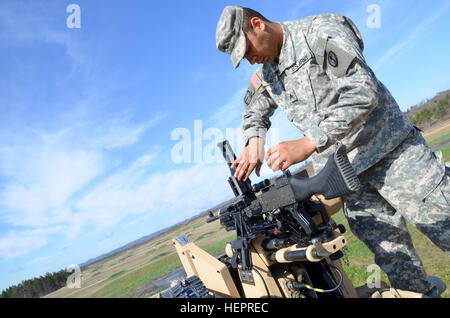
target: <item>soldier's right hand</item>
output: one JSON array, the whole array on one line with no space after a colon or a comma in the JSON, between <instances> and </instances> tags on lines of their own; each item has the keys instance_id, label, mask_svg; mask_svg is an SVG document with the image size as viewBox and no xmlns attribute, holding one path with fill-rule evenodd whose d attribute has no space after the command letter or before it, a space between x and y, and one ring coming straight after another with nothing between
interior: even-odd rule
<instances>
[{"instance_id":1,"label":"soldier's right hand","mask_svg":"<svg viewBox=\"0 0 450 318\"><path fill-rule=\"evenodd\" d=\"M256 167L256 175L260 177L260 171L264 158L265 153L264 150L264 139L259 137L254 137L249 140L247 145L230 167L236 171L234 175L240 182L242 178L245 182Z\"/></svg>"}]
</instances>

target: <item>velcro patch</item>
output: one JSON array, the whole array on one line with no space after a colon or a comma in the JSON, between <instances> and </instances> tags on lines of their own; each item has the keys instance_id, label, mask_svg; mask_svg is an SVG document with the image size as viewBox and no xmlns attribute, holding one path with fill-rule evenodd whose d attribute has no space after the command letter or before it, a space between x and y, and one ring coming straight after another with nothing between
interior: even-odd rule
<instances>
[{"instance_id":1,"label":"velcro patch","mask_svg":"<svg viewBox=\"0 0 450 318\"><path fill-rule=\"evenodd\" d=\"M330 71L337 77L341 77L345 76L351 64L356 57L356 55L348 52L343 49L332 40L328 40L326 49L327 57L327 65L331 66Z\"/></svg>"},{"instance_id":2,"label":"velcro patch","mask_svg":"<svg viewBox=\"0 0 450 318\"><path fill-rule=\"evenodd\" d=\"M244 98L244 103L248 106L250 103L253 97L255 92L249 89L248 89Z\"/></svg>"},{"instance_id":3,"label":"velcro patch","mask_svg":"<svg viewBox=\"0 0 450 318\"><path fill-rule=\"evenodd\" d=\"M257 91L262 85L262 81L256 72L251 79L251 83L255 89Z\"/></svg>"}]
</instances>

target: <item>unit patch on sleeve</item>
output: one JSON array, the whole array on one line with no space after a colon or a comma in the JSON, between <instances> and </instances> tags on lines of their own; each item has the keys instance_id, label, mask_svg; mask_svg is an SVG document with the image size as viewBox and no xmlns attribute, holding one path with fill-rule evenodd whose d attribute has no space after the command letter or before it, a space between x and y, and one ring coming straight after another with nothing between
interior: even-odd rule
<instances>
[{"instance_id":1,"label":"unit patch on sleeve","mask_svg":"<svg viewBox=\"0 0 450 318\"><path fill-rule=\"evenodd\" d=\"M244 98L244 103L248 106L250 103L253 97L255 92L254 90L249 88L246 93L246 94Z\"/></svg>"},{"instance_id":2,"label":"unit patch on sleeve","mask_svg":"<svg viewBox=\"0 0 450 318\"><path fill-rule=\"evenodd\" d=\"M338 59L336 55L333 51L330 50L328 54L328 62L330 66L331 64L331 66L336 68L337 67L339 63L338 64Z\"/></svg>"}]
</instances>

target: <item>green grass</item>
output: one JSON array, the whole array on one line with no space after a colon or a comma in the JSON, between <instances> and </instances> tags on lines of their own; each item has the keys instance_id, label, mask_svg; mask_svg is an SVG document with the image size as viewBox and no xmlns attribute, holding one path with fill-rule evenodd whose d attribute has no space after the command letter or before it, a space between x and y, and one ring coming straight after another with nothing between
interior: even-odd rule
<instances>
[{"instance_id":1,"label":"green grass","mask_svg":"<svg viewBox=\"0 0 450 318\"><path fill-rule=\"evenodd\" d=\"M450 139L450 132L447 133L438 137L430 137L434 139L430 140L430 138L426 138L428 146L431 147L442 142L446 141ZM450 162L450 145L448 145L435 150L434 149L435 153L437 151L442 151L445 162Z\"/></svg>"},{"instance_id":2,"label":"green grass","mask_svg":"<svg viewBox=\"0 0 450 318\"><path fill-rule=\"evenodd\" d=\"M102 265L98 265L94 268L93 272L95 272L101 269Z\"/></svg>"},{"instance_id":3,"label":"green grass","mask_svg":"<svg viewBox=\"0 0 450 318\"><path fill-rule=\"evenodd\" d=\"M104 282L106 284L101 289L91 296L95 298L102 297L111 298L124 296L136 288L155 279L159 278L169 273L173 270L180 267L181 263L176 252L173 252L136 270L125 274L126 271L122 271L112 275ZM237 235L233 234L204 248L209 253L213 255L223 252L226 243L235 239Z\"/></svg>"},{"instance_id":4,"label":"green grass","mask_svg":"<svg viewBox=\"0 0 450 318\"><path fill-rule=\"evenodd\" d=\"M204 223L204 220L200 220L202 221L199 221L193 225L192 225L191 229L193 230L199 227L204 225L205 221Z\"/></svg>"},{"instance_id":5,"label":"green grass","mask_svg":"<svg viewBox=\"0 0 450 318\"><path fill-rule=\"evenodd\" d=\"M342 210L333 216L333 218L337 224L343 224L347 230L344 235L347 241L347 245L343 252L344 252L345 256L342 261L343 267L347 275L354 285L356 287L366 284L368 279L373 273L372 271L368 271L368 266L375 263L373 254L364 243L357 238L355 236L350 230L348 223L342 211ZM386 274L382 271L381 272L380 279L389 284L389 281Z\"/></svg>"},{"instance_id":6,"label":"green grass","mask_svg":"<svg viewBox=\"0 0 450 318\"><path fill-rule=\"evenodd\" d=\"M429 136L428 138L425 138L429 147L431 147L440 143L446 141L450 139L450 131L449 131L444 133L444 134L440 136L436 135ZM442 151L445 162L450 162L450 145L446 145L448 146L441 147L438 149L434 150L435 152L438 151ZM450 128L447 128L448 131Z\"/></svg>"},{"instance_id":7,"label":"green grass","mask_svg":"<svg viewBox=\"0 0 450 318\"><path fill-rule=\"evenodd\" d=\"M347 240L347 245L344 251L345 256L342 261L344 269L355 287L366 284L367 280L373 272L368 271L368 266L375 263L373 253L367 248L363 242L356 238L350 230L346 219L342 211L333 216L336 223L344 225L347 230L344 235ZM440 277L450 289L450 261L448 256L438 248L426 237L412 225L408 223L408 228L416 250L420 257L423 263L428 275L434 275ZM390 285L387 275L382 270L380 279ZM450 291L447 289L441 297L450 298Z\"/></svg>"},{"instance_id":8,"label":"green grass","mask_svg":"<svg viewBox=\"0 0 450 318\"><path fill-rule=\"evenodd\" d=\"M448 145L444 147L437 150L438 151L442 151L443 157L445 161L446 162L450 162L450 145Z\"/></svg>"},{"instance_id":9,"label":"green grass","mask_svg":"<svg viewBox=\"0 0 450 318\"><path fill-rule=\"evenodd\" d=\"M217 255L215 254L223 253L226 243L232 241L236 239L236 235L234 232L233 234L227 237L204 248L205 251L212 255Z\"/></svg>"},{"instance_id":10,"label":"green grass","mask_svg":"<svg viewBox=\"0 0 450 318\"><path fill-rule=\"evenodd\" d=\"M434 145L438 144L447 140L450 139L450 132L446 134L434 139L430 141L428 141L428 144L431 148Z\"/></svg>"},{"instance_id":11,"label":"green grass","mask_svg":"<svg viewBox=\"0 0 450 318\"><path fill-rule=\"evenodd\" d=\"M134 289L143 284L165 275L171 271L181 266L181 262L178 257L177 253L174 252L158 260L150 263L138 269L121 276L114 280L108 283L94 294L90 297L98 298L96 297L107 297L107 298L123 296Z\"/></svg>"},{"instance_id":12,"label":"green grass","mask_svg":"<svg viewBox=\"0 0 450 318\"><path fill-rule=\"evenodd\" d=\"M114 279L118 277L126 272L126 270L122 270L122 271L115 273L108 278L108 280L110 280Z\"/></svg>"},{"instance_id":13,"label":"green grass","mask_svg":"<svg viewBox=\"0 0 450 318\"><path fill-rule=\"evenodd\" d=\"M208 232L201 235L193 241L196 242L197 242L201 240L210 236L216 232L212 231L210 232Z\"/></svg>"},{"instance_id":14,"label":"green grass","mask_svg":"<svg viewBox=\"0 0 450 318\"><path fill-rule=\"evenodd\" d=\"M428 275L434 275L440 277L448 287L445 293L441 296L445 298L450 298L450 258L442 251L437 247L426 237L412 225L408 223L408 228L412 238L415 248L421 259L423 263Z\"/></svg>"},{"instance_id":15,"label":"green grass","mask_svg":"<svg viewBox=\"0 0 450 318\"><path fill-rule=\"evenodd\" d=\"M181 266L177 253L171 253L158 260L147 265L135 271L125 274L121 273L120 277L108 283L93 296L95 297L120 297L125 295L141 285L165 275L171 271ZM368 266L375 263L373 253L350 231L347 220L341 211L332 217L339 224L343 224L347 230L345 234L347 241L347 245L344 251L345 255L342 262L345 271L355 287L366 284L374 272L369 270ZM441 277L448 286L450 286L450 262L447 256L435 246L422 234L409 223L408 225L416 250L421 258L427 271L428 275L435 275ZM216 255L223 252L226 243L236 239L236 234L234 233L219 241L213 243L205 247L204 250L212 255ZM385 273L381 270L380 275L380 279L389 285L389 279ZM442 297L450 297L450 292L446 291Z\"/></svg>"},{"instance_id":16,"label":"green grass","mask_svg":"<svg viewBox=\"0 0 450 318\"><path fill-rule=\"evenodd\" d=\"M142 285L161 277L182 266L180 261L176 252L173 252L134 271L121 271L112 275L106 280L101 283L105 285L90 297L125 297L131 295L133 290ZM342 260L342 264L346 273L355 287L366 284L373 273L368 270L368 266L375 263L374 256L370 250L359 240L350 231L347 220L341 211L332 217L339 224L343 224L347 230L345 234L347 241L347 245L344 251L345 256ZM448 286L450 286L450 263L449 258L416 229L412 225L408 224L413 241L417 251L423 262L428 274L441 277ZM236 239L236 234L234 233L221 240L213 243L205 247L204 250L212 255L216 255L223 252L226 243ZM380 279L389 284L387 276L382 270ZM450 292L446 291L442 297L450 297ZM159 292L155 291L152 294Z\"/></svg>"}]
</instances>

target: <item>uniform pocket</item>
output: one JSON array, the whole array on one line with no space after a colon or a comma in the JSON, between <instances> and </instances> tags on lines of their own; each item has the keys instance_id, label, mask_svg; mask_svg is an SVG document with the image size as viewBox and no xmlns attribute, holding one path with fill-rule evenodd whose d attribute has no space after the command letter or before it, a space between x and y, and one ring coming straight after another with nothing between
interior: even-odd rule
<instances>
[{"instance_id":1,"label":"uniform pocket","mask_svg":"<svg viewBox=\"0 0 450 318\"><path fill-rule=\"evenodd\" d=\"M303 122L316 114L316 104L309 76L306 67L302 67L293 74L292 73L285 82L286 93L284 106L283 109L289 120L298 126L304 126Z\"/></svg>"},{"instance_id":2,"label":"uniform pocket","mask_svg":"<svg viewBox=\"0 0 450 318\"><path fill-rule=\"evenodd\" d=\"M425 202L429 196L434 195L432 196L436 197L436 193L437 191L439 197L439 191L443 195L445 200L448 204L450 201L449 194L450 196L448 181L448 176L446 172L446 167L445 162L443 158L442 152L438 151L440 152L435 153L433 152L432 154L435 159L438 163L440 167L439 171L442 176L442 178L440 178L438 183L433 186L430 191L429 191L423 195L422 196L422 201ZM445 191L440 191L439 189L443 190Z\"/></svg>"},{"instance_id":3,"label":"uniform pocket","mask_svg":"<svg viewBox=\"0 0 450 318\"><path fill-rule=\"evenodd\" d=\"M450 208L450 186L449 177L445 174L441 181L435 189L424 198L423 202L428 202L436 206L442 210L449 210Z\"/></svg>"},{"instance_id":4,"label":"uniform pocket","mask_svg":"<svg viewBox=\"0 0 450 318\"><path fill-rule=\"evenodd\" d=\"M296 103L307 106L309 110L317 111L315 98L310 76L309 75L308 68L304 67L292 75L293 79L292 80L291 87L287 87L287 89L291 89L295 93L297 98Z\"/></svg>"}]
</instances>

